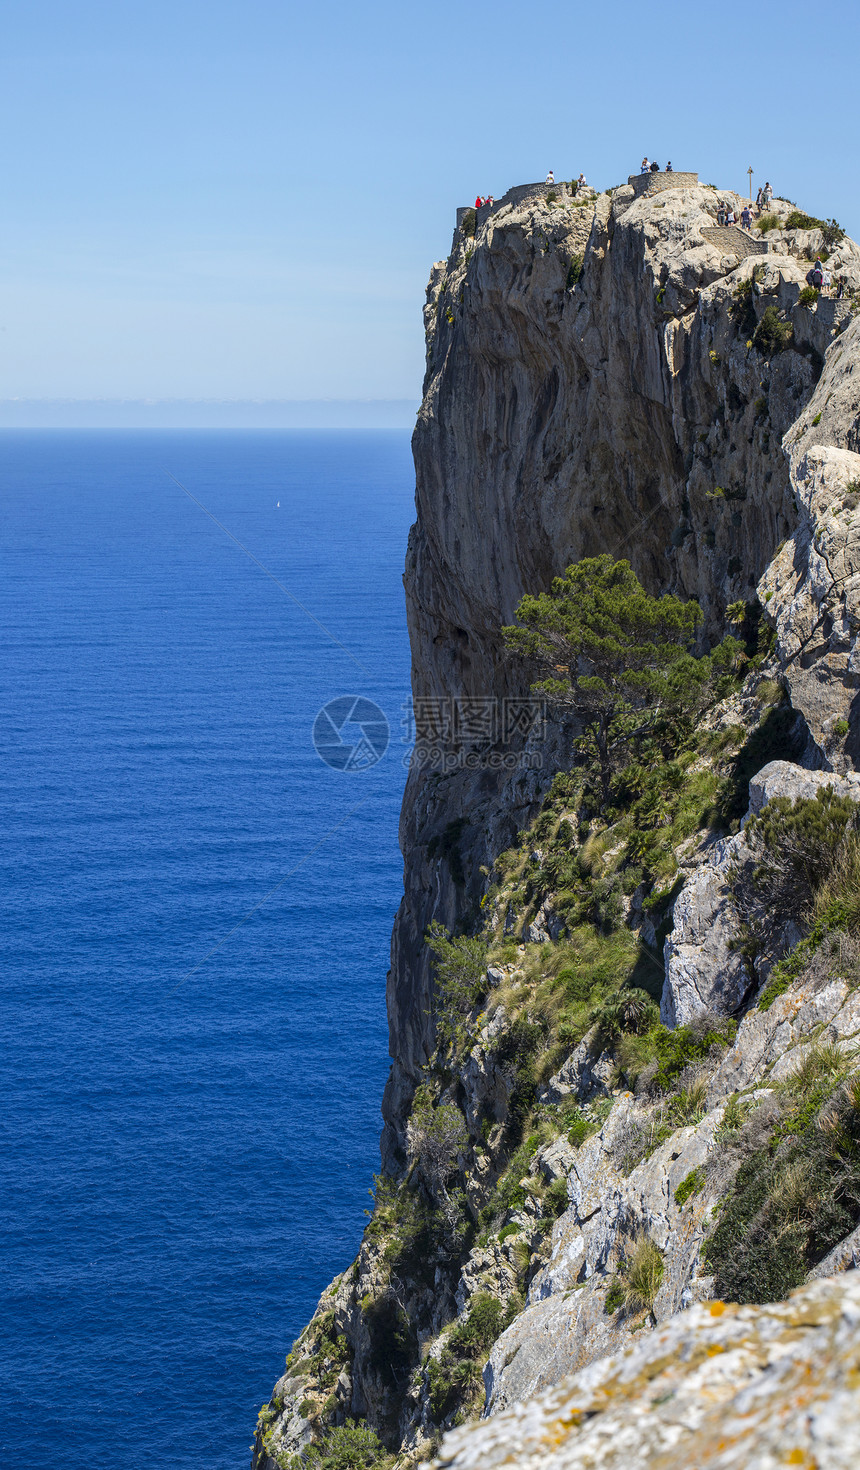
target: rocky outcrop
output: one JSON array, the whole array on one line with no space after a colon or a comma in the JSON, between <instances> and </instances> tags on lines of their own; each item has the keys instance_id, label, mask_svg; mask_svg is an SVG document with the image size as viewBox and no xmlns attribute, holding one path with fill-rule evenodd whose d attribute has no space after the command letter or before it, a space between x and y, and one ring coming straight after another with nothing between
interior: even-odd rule
<instances>
[{"instance_id":1,"label":"rocky outcrop","mask_svg":"<svg viewBox=\"0 0 860 1470\"><path fill-rule=\"evenodd\" d=\"M529 905L545 860L540 840L521 846L556 773L570 770L574 722L504 727L505 702L528 697L530 671L504 657L500 634L525 590L541 590L573 560L604 552L629 559L647 589L700 600L704 647L723 635L726 605L761 602L774 633L774 663L752 677L708 725L716 743L735 740L734 799L749 786L751 814L777 795L807 796L835 778L846 795L858 793L855 700L860 446L854 367L860 363L860 327L849 302L799 303L818 230L788 230L789 207L778 202L767 254L742 260L715 223L718 204L739 198L694 184L639 198L629 185L603 195L532 189L479 213L474 237L457 228L450 258L434 266L426 299L427 373L415 437L417 519L410 536L405 577L418 738L401 817L405 894L394 928L387 994L393 1065L384 1100L383 1177L357 1262L324 1295L257 1427L256 1470L275 1470L327 1428L360 1417L407 1463L430 1454L441 1426L476 1408L481 1309L493 1328L483 1354L486 1407L526 1464L551 1463L544 1427L566 1413L568 1388L534 1399L570 1371L596 1394L555 1439L560 1465L634 1463L709 1464L711 1424L705 1404L742 1405L746 1382L776 1393L778 1352L792 1306L747 1315L696 1306L713 1290L705 1243L745 1161L774 1133L793 1074L828 1039L848 1056L860 1043L856 953L817 958L765 1010L754 1003L768 967L800 933L785 914L754 974L739 946L731 872L752 857L737 803L716 836L701 809L673 842L659 892L637 878L610 893L652 990L665 934L661 1052L638 1064L636 1015L619 1044L610 970L630 949L613 951L593 992L585 960L567 979L575 1023L549 1037L563 991L541 989L539 955L553 950L567 923L555 890ZM457 1049L435 1059L433 984L425 932L434 920L455 934L474 934L494 914L499 948ZM631 838L580 828L581 791L570 789L547 817L562 868L602 892L603 861ZM423 1168L408 1117L418 1083L454 1139L449 1176ZM795 709L777 751L816 769L769 759L760 683L778 673ZM445 1464L493 1463L505 1442L487 1427L445 1442ZM825 1388L842 1308L791 1328L820 1358ZM659 1262L659 1281L644 1305L625 1295L630 1260L644 1240ZM734 1325L745 1343L727 1343L721 1370L696 1336ZM860 1257L852 1220L826 1258L837 1271ZM833 261L860 289L860 252L844 240ZM658 1079L670 1034L688 1047ZM515 852L516 882L495 868L499 854ZM655 1006L637 993L643 1029L655 1024ZM509 1426L535 1423L537 1438L516 1438ZM548 1047L544 1071L528 1071L538 1047ZM642 1384L665 1373L665 1395ZM759 748L764 770L741 766ZM655 1440L644 1447L646 1402Z\"/></svg>"},{"instance_id":2,"label":"rocky outcrop","mask_svg":"<svg viewBox=\"0 0 860 1470\"><path fill-rule=\"evenodd\" d=\"M781 1305L737 1308L718 1301L705 1303L675 1317L621 1355L607 1357L548 1391L482 1424L453 1431L444 1440L437 1463L446 1470L488 1470L506 1465L521 1470L627 1470L631 1466L668 1470L742 1470L791 1465L843 1470L860 1456L860 1404L856 1384L857 1333L860 1322L860 1278L854 1273L805 1287Z\"/></svg>"},{"instance_id":3,"label":"rocky outcrop","mask_svg":"<svg viewBox=\"0 0 860 1470\"><path fill-rule=\"evenodd\" d=\"M569 1207L554 1227L550 1259L533 1280L524 1312L494 1345L485 1374L488 1413L529 1398L561 1377L621 1347L642 1330L642 1319L606 1316L607 1292L618 1264L642 1232L658 1246L663 1259L662 1282L651 1311L657 1323L712 1292L712 1280L702 1254L703 1240L713 1212L741 1158L732 1157L719 1133L727 1100L743 1090L756 1099L767 1099L769 1088L790 1076L804 1058L811 1037L844 1046L852 1057L860 1039L860 996L846 979L833 980L812 972L797 988L775 1000L768 1010L747 1013L732 1044L715 1064L698 1072L703 1092L698 1121L669 1130L670 1136L658 1143L667 1120L659 1107L629 1093L618 1096L604 1126L573 1155L568 1176ZM698 1169L702 1174L694 1194L679 1201L675 1192ZM853 1239L838 1252L842 1270L853 1256Z\"/></svg>"},{"instance_id":4,"label":"rocky outcrop","mask_svg":"<svg viewBox=\"0 0 860 1470\"><path fill-rule=\"evenodd\" d=\"M433 267L426 304L427 372L414 440L417 519L410 536L405 579L416 700L501 699L526 693L527 673L502 655L500 635L524 591L544 588L567 564L604 550L628 558L646 587L700 599L709 637L718 634L726 604L749 600L780 543L792 544L800 513L781 441L796 432L822 372L835 372L860 323L849 326L835 345L824 302L816 313L796 306L810 264L802 252L820 247L820 231L778 229L769 234L770 254L740 262L701 232L713 228L720 201L741 208L739 196L705 187L665 187L657 197L636 198L628 185L607 196L533 198L493 208L472 238L456 232L451 257ZM442 770L427 763L410 770L400 834L405 858L405 896L395 925L388 993L393 1065L384 1105L386 1167L403 1167L403 1121L418 1070L432 1047L429 967L421 937L434 917L453 927L472 921L480 898L479 873L533 813L558 753L541 748L542 771ZM802 320L805 336L781 352L752 344L767 309L786 321ZM846 239L833 264L860 288L860 251ZM427 858L456 829L457 866ZM451 738L444 748L485 753L490 744ZM846 426L853 378L845 366L840 380ZM790 207L774 202L775 213L787 217Z\"/></svg>"},{"instance_id":5,"label":"rocky outcrop","mask_svg":"<svg viewBox=\"0 0 860 1470\"><path fill-rule=\"evenodd\" d=\"M762 579L758 592L776 626L778 655L792 703L802 713L826 767L842 771L860 763L860 643L860 453L815 443L803 448L810 430L802 428L790 450L791 476L802 521L793 537L780 549Z\"/></svg>"},{"instance_id":6,"label":"rocky outcrop","mask_svg":"<svg viewBox=\"0 0 860 1470\"><path fill-rule=\"evenodd\" d=\"M664 947L665 979L661 1001L661 1020L672 1028L709 1012L724 1015L734 1014L768 974L770 967L787 943L796 942L799 932L791 919L773 938L768 952L755 974L738 944L739 920L732 894L732 872L753 854L743 831L736 836L705 844L702 862L677 897L673 912L673 927ZM852 772L841 778L821 771L807 770L785 761L774 761L765 766L750 782L750 815L759 813L774 796L793 801L812 798L824 787L831 786L838 794L860 802L860 774Z\"/></svg>"}]
</instances>

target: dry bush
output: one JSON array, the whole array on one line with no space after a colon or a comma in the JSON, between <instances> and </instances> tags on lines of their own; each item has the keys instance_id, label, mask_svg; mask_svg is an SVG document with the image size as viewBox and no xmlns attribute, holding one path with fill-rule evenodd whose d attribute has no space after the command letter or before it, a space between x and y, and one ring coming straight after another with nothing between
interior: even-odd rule
<instances>
[{"instance_id":1,"label":"dry bush","mask_svg":"<svg viewBox=\"0 0 860 1470\"><path fill-rule=\"evenodd\" d=\"M663 1255L650 1237L642 1233L635 1240L622 1266L623 1305L629 1312L652 1311L663 1278L664 1266Z\"/></svg>"}]
</instances>

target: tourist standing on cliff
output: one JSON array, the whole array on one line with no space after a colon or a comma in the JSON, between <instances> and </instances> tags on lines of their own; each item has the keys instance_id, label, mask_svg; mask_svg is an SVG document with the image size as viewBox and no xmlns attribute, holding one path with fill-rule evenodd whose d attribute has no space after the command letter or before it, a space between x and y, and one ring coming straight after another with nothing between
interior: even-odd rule
<instances>
[{"instance_id":1,"label":"tourist standing on cliff","mask_svg":"<svg viewBox=\"0 0 860 1470\"><path fill-rule=\"evenodd\" d=\"M773 191L769 182L766 182L761 194L762 203L762 207L766 209L769 208L773 198Z\"/></svg>"},{"instance_id":2,"label":"tourist standing on cliff","mask_svg":"<svg viewBox=\"0 0 860 1470\"><path fill-rule=\"evenodd\" d=\"M745 230L750 231L752 223L752 213L749 204L745 204L741 214L741 224Z\"/></svg>"},{"instance_id":3,"label":"tourist standing on cliff","mask_svg":"<svg viewBox=\"0 0 860 1470\"><path fill-rule=\"evenodd\" d=\"M832 276L830 270L823 264L822 275L822 294L829 297L832 283Z\"/></svg>"},{"instance_id":4,"label":"tourist standing on cliff","mask_svg":"<svg viewBox=\"0 0 860 1470\"><path fill-rule=\"evenodd\" d=\"M668 161L666 166L665 173L673 173L673 167L671 161Z\"/></svg>"},{"instance_id":5,"label":"tourist standing on cliff","mask_svg":"<svg viewBox=\"0 0 860 1470\"><path fill-rule=\"evenodd\" d=\"M547 175L545 180L546 184L551 185L555 183L554 174L553 170L550 169Z\"/></svg>"},{"instance_id":6,"label":"tourist standing on cliff","mask_svg":"<svg viewBox=\"0 0 860 1470\"><path fill-rule=\"evenodd\" d=\"M660 172L660 166L657 161L652 161L650 168L650 172Z\"/></svg>"},{"instance_id":7,"label":"tourist standing on cliff","mask_svg":"<svg viewBox=\"0 0 860 1470\"><path fill-rule=\"evenodd\" d=\"M759 186L757 193L755 204L756 210L760 215L762 207L763 191L762 186Z\"/></svg>"},{"instance_id":8,"label":"tourist standing on cliff","mask_svg":"<svg viewBox=\"0 0 860 1470\"><path fill-rule=\"evenodd\" d=\"M577 184L577 191L582 188L587 187L586 176L585 178L584 172L581 172L576 182Z\"/></svg>"}]
</instances>

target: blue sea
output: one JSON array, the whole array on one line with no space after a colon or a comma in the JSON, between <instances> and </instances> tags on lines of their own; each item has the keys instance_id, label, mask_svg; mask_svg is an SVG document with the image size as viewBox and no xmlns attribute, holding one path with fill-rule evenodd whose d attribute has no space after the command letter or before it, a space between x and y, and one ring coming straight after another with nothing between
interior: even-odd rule
<instances>
[{"instance_id":1,"label":"blue sea","mask_svg":"<svg viewBox=\"0 0 860 1470\"><path fill-rule=\"evenodd\" d=\"M390 929L403 884L396 825L404 781L408 655L401 577L414 485L407 434L393 432L5 432L0 435L0 868L3 1027L0 1186L3 1310L0 1464L54 1463L68 1470L144 1465L150 1470L232 1470L246 1466L255 1420L323 1286L353 1259L378 1158L379 1104L388 1066L384 995ZM320 708L347 695L374 702L390 722L392 742L382 757L378 721L356 769L334 769L318 756L311 735ZM361 750L365 722L342 725L343 746Z\"/></svg>"}]
</instances>

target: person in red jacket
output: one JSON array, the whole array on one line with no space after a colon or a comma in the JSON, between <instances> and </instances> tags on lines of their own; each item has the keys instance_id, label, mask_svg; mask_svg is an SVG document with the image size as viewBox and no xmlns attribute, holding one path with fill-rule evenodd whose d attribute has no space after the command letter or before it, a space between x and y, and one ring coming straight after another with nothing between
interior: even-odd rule
<instances>
[{"instance_id":1,"label":"person in red jacket","mask_svg":"<svg viewBox=\"0 0 860 1470\"><path fill-rule=\"evenodd\" d=\"M475 210L479 209L482 205L483 201L481 196L477 196L475 203Z\"/></svg>"}]
</instances>

